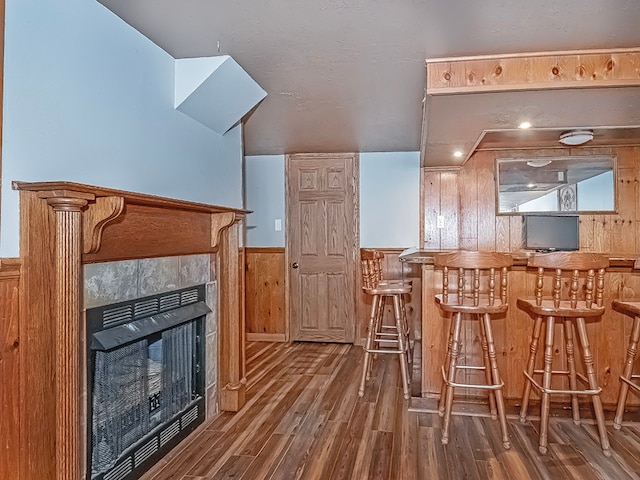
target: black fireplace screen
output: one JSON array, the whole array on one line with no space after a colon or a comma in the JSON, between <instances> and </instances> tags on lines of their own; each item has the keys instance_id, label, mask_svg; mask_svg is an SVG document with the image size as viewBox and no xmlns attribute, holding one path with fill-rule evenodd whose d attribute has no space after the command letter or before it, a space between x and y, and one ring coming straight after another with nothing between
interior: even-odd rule
<instances>
[{"instance_id":1,"label":"black fireplace screen","mask_svg":"<svg viewBox=\"0 0 640 480\"><path fill-rule=\"evenodd\" d=\"M90 359L89 383L91 387L90 404L90 452L88 458L90 464L89 479L119 480L136 478L194 428L204 416L202 360L204 356L204 349L201 343L204 315L208 309L202 300L193 301L194 296L182 295L184 301L177 308L174 302L160 302L163 296L149 297L132 302L132 308L128 308L126 303L99 309L100 313L88 311L87 316L93 353ZM145 301L147 306L150 301L159 307L149 315L149 306L137 310L145 313L137 318L135 304ZM104 328L104 319L113 317L114 310L132 312L114 322L108 323L108 328ZM161 305L171 304L171 310L160 311ZM175 295L179 298L184 291L177 291L166 295Z\"/></svg>"}]
</instances>

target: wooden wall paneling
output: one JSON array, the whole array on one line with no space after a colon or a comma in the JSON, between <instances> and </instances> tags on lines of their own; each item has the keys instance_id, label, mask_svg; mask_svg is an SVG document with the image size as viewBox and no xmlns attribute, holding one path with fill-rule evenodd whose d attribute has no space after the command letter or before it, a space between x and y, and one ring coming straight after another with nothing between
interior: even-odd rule
<instances>
[{"instance_id":1,"label":"wooden wall paneling","mask_svg":"<svg viewBox=\"0 0 640 480\"><path fill-rule=\"evenodd\" d=\"M636 250L635 252L636 256L640 256L640 191L636 189L635 204L636 217L635 220L636 246ZM636 184L636 188L640 190L640 162L636 159L640 159L640 147L635 147L630 149L630 156L634 161L635 170L634 181Z\"/></svg>"},{"instance_id":2,"label":"wooden wall paneling","mask_svg":"<svg viewBox=\"0 0 640 480\"><path fill-rule=\"evenodd\" d=\"M440 228L440 249L447 250L458 249L460 236L459 223L459 215L460 209L459 204L458 171L446 171L441 173L440 182L440 215L444 217L444 228Z\"/></svg>"},{"instance_id":3,"label":"wooden wall paneling","mask_svg":"<svg viewBox=\"0 0 640 480\"><path fill-rule=\"evenodd\" d=\"M618 168L617 173L617 186L619 202L618 203L618 214L610 217L612 222L611 226L611 244L610 251L621 254L632 254L637 251L635 226L636 222L636 200L638 192L637 183L635 180L635 168Z\"/></svg>"},{"instance_id":4,"label":"wooden wall paneling","mask_svg":"<svg viewBox=\"0 0 640 480\"><path fill-rule=\"evenodd\" d=\"M640 77L637 68L640 51L635 48L604 51L595 50L574 52L563 51L555 52L539 52L459 58L427 59L427 91L431 94L447 94L480 91L492 91L555 88L578 88L604 86L621 86L636 82Z\"/></svg>"},{"instance_id":5,"label":"wooden wall paneling","mask_svg":"<svg viewBox=\"0 0 640 480\"><path fill-rule=\"evenodd\" d=\"M286 341L285 294L285 248L246 248L246 324L247 340L252 341Z\"/></svg>"},{"instance_id":6,"label":"wooden wall paneling","mask_svg":"<svg viewBox=\"0 0 640 480\"><path fill-rule=\"evenodd\" d=\"M423 268L422 281L422 376L422 396L429 396L435 394L439 395L442 383L441 368L445 358L450 319L443 316L440 309L435 302L434 297L442 282L442 270L436 270L430 265L425 265Z\"/></svg>"},{"instance_id":7,"label":"wooden wall paneling","mask_svg":"<svg viewBox=\"0 0 640 480\"><path fill-rule=\"evenodd\" d=\"M53 210L33 192L20 192L20 250L22 254L22 272L20 286L20 324L19 328L20 348L20 370L29 374L20 376L20 412L19 416L20 434L20 478L24 480L33 478L56 479L56 427L55 400L55 322L51 321L55 316L55 274L53 260L55 253L53 238L55 234L55 219Z\"/></svg>"},{"instance_id":8,"label":"wooden wall paneling","mask_svg":"<svg viewBox=\"0 0 640 480\"><path fill-rule=\"evenodd\" d=\"M478 228L478 222L480 215L478 211L479 204L478 197L478 186L477 169L474 164L461 169L458 176L458 180L460 193L460 249L477 250L479 233Z\"/></svg>"},{"instance_id":9,"label":"wooden wall paneling","mask_svg":"<svg viewBox=\"0 0 640 480\"><path fill-rule=\"evenodd\" d=\"M595 336L593 339L597 369L596 373L598 381L603 389L602 402L612 404L617 402L619 380L623 367L623 360L626 350L628 339L625 335L626 323L625 315L615 311L611 307L611 302L619 297L620 293L624 287L625 279L631 273L611 271L607 273L604 304L606 308L606 313L593 328Z\"/></svg>"},{"instance_id":10,"label":"wooden wall paneling","mask_svg":"<svg viewBox=\"0 0 640 480\"><path fill-rule=\"evenodd\" d=\"M478 200L480 183L478 179L477 161L458 172L457 179L459 194L459 225L460 239L459 248L474 250L478 249L479 235L478 223L481 217ZM473 359L477 356L480 345L478 342L479 338L475 322L471 321L468 315L463 315L464 320L462 326L461 339L463 347L459 361L459 365L466 365L473 364ZM464 378L463 383L478 383L478 376L476 371L470 370L462 370L459 380ZM478 390L464 389L459 389L458 394L469 396L476 396L482 393ZM482 358L481 348L479 358Z\"/></svg>"},{"instance_id":11,"label":"wooden wall paneling","mask_svg":"<svg viewBox=\"0 0 640 480\"><path fill-rule=\"evenodd\" d=\"M424 229L422 233L424 235L422 248L429 250L437 250L441 248L440 229L437 228L437 218L440 213L440 204L441 188L440 183L441 171L429 170L422 168L422 196L423 194L422 217L424 220Z\"/></svg>"},{"instance_id":12,"label":"wooden wall paneling","mask_svg":"<svg viewBox=\"0 0 640 480\"><path fill-rule=\"evenodd\" d=\"M524 378L523 373L528 358L529 348L533 326L533 320L525 313L518 309L516 303L518 297L528 296L529 278L526 267L513 268L509 273L509 308L506 318L506 333L502 350L498 351L504 359L504 364L500 365L504 383L504 394L506 398L517 398L523 394Z\"/></svg>"},{"instance_id":13,"label":"wooden wall paneling","mask_svg":"<svg viewBox=\"0 0 640 480\"><path fill-rule=\"evenodd\" d=\"M640 200L637 189L640 172L640 147L620 147L615 149L574 149L571 154L612 153L618 156L618 213L614 215L601 214L580 216L580 250L631 256L640 255L640 246L635 239L640 235ZM533 320L518 310L515 302L518 296L530 295L535 285L535 273L522 267L514 267L510 281L510 311L503 324L496 324L496 328L501 331L502 340L498 341L500 367L505 371L505 397L518 402L522 394L523 382L522 371L526 364ZM444 353L448 321L443 319L432 298L439 285L441 273L426 265L423 269L422 299L423 373L423 395L438 394L441 382L439 370ZM590 339L598 364L598 377L603 386L603 401L610 405L616 400L621 360L630 335L631 320L609 312L604 319L588 326ZM487 201L487 195L477 194L477 201L483 205L471 210L471 215L476 214L479 240L483 230L481 217L492 218L495 229L488 239L495 241L496 249L517 252L521 251L522 216L497 216L493 213L495 194ZM493 189L495 180L488 176L497 152L481 152L474 155L458 175L460 223L461 237L466 236L469 196L465 191L476 188L480 193L481 169L485 167L487 175L483 180ZM607 288L605 304L610 311L610 302L622 292L640 299L640 273L612 269L607 275ZM435 223L439 208L446 208L447 187L442 180L439 199L423 196L425 217L431 207ZM555 354L561 363L566 363L564 349L559 349ZM434 183L438 172L430 171L429 182ZM473 342L474 330L470 329L468 333ZM474 174L478 185L472 185ZM531 155L546 152L527 152ZM427 176L423 169L425 186ZM499 152L503 156L511 152ZM640 404L640 398L633 401ZM620 187L621 180L625 183Z\"/></svg>"},{"instance_id":14,"label":"wooden wall paneling","mask_svg":"<svg viewBox=\"0 0 640 480\"><path fill-rule=\"evenodd\" d=\"M0 386L0 433L0 479L19 479L19 413L20 399L19 395L20 373L19 352L20 347L19 326L19 287L21 262L17 259L0 259Z\"/></svg>"},{"instance_id":15,"label":"wooden wall paneling","mask_svg":"<svg viewBox=\"0 0 640 480\"><path fill-rule=\"evenodd\" d=\"M495 160L492 155L483 154L478 156L477 168L478 172L478 223L478 249L492 251L496 250L496 212L495 208L496 200L496 188L494 178Z\"/></svg>"},{"instance_id":16,"label":"wooden wall paneling","mask_svg":"<svg viewBox=\"0 0 640 480\"><path fill-rule=\"evenodd\" d=\"M640 299L640 271L634 270L629 273L624 274L617 294L617 298L626 299L624 300ZM618 353L616 361L619 365L618 373L623 368L624 356L626 353L626 347L629 341L633 325L633 321L632 317L623 314L619 319L622 325L623 333L623 338L622 343L625 353L622 353L622 349L618 347ZM629 395L627 401L627 405L640 405L640 395Z\"/></svg>"}]
</instances>

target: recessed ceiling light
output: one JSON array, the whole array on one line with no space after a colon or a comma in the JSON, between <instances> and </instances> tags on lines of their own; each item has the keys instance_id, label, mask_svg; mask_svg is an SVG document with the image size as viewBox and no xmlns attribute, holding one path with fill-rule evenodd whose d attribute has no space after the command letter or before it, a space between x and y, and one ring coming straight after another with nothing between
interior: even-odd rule
<instances>
[{"instance_id":1,"label":"recessed ceiling light","mask_svg":"<svg viewBox=\"0 0 640 480\"><path fill-rule=\"evenodd\" d=\"M462 157L463 153L463 152L459 150L455 150L457 151L454 151L453 156L457 158L458 158Z\"/></svg>"},{"instance_id":2,"label":"recessed ceiling light","mask_svg":"<svg viewBox=\"0 0 640 480\"><path fill-rule=\"evenodd\" d=\"M527 129L531 127L531 123L527 121L523 121L525 122L520 123L519 128L522 129Z\"/></svg>"},{"instance_id":3,"label":"recessed ceiling light","mask_svg":"<svg viewBox=\"0 0 640 480\"><path fill-rule=\"evenodd\" d=\"M530 188L534 188L536 185L534 183L530 183L526 185L528 186L526 187Z\"/></svg>"},{"instance_id":4,"label":"recessed ceiling light","mask_svg":"<svg viewBox=\"0 0 640 480\"><path fill-rule=\"evenodd\" d=\"M593 139L593 130L573 130L562 133L559 138L559 142L565 145L574 146L585 144Z\"/></svg>"}]
</instances>

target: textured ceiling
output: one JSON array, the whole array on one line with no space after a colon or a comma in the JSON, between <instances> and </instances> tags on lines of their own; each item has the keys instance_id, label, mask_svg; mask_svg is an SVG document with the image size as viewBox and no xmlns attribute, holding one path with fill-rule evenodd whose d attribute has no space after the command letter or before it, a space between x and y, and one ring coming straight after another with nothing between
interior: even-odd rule
<instances>
[{"instance_id":1,"label":"textured ceiling","mask_svg":"<svg viewBox=\"0 0 640 480\"><path fill-rule=\"evenodd\" d=\"M640 46L640 0L546 0L509 2L502 0L316 0L312 1L266 0L260 2L248 0L102 0L103 4L176 58L230 54L269 95L245 120L245 153L249 155L301 152L380 151L414 151L420 149L426 58L561 50L608 49ZM465 137L461 142L474 144L478 138L477 125L467 130L461 125L443 133L439 140L446 145L458 137ZM463 116L468 108L462 105L456 115ZM594 104L589 111L598 112L598 105Z\"/></svg>"}]
</instances>

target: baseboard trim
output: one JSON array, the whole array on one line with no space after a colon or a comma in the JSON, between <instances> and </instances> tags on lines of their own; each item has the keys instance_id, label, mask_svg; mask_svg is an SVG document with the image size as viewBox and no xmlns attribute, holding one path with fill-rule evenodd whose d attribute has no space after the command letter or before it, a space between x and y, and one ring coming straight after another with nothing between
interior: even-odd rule
<instances>
[{"instance_id":1,"label":"baseboard trim","mask_svg":"<svg viewBox=\"0 0 640 480\"><path fill-rule=\"evenodd\" d=\"M251 333L247 332L246 335L246 340L253 342L286 342L285 334L277 333Z\"/></svg>"}]
</instances>

